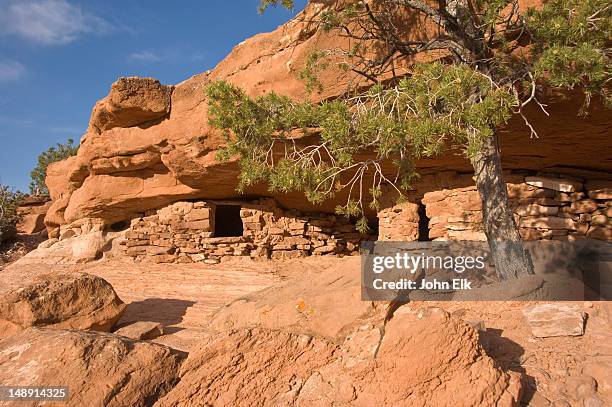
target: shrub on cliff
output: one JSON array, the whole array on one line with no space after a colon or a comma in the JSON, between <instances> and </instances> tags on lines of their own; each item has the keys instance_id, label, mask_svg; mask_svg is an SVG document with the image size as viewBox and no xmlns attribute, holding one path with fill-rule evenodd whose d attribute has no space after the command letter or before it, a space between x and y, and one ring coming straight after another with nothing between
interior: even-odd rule
<instances>
[{"instance_id":1,"label":"shrub on cliff","mask_svg":"<svg viewBox=\"0 0 612 407\"><path fill-rule=\"evenodd\" d=\"M16 225L19 219L17 212L17 210L19 203L23 197L21 193L12 191L9 187L0 184L0 244L4 241L15 235L16 231Z\"/></svg>"},{"instance_id":2,"label":"shrub on cliff","mask_svg":"<svg viewBox=\"0 0 612 407\"><path fill-rule=\"evenodd\" d=\"M584 102L579 114L585 114L592 98L597 97L610 106L612 14L609 0L549 0L537 8L526 8L516 0L360 0L351 2L331 2L318 15L320 29L338 37L338 47L313 51L300 75L309 91L322 90L321 76L324 71L336 68L337 83L347 83L346 91L335 100L315 104L270 93L256 98L249 97L243 90L224 82L213 83L208 88L211 124L226 131L228 145L221 157L239 156L242 188L264 181L275 191L301 190L312 202L320 202L341 190L348 190L348 200L337 211L351 217L365 214L364 203L376 208L383 193L382 185L394 187L400 199L416 177L415 160L460 150L472 164L483 209L483 224L499 277L506 279L533 273L533 264L523 244L510 207L501 162L499 129L515 116L523 119L533 138L539 135L524 111L531 105L549 115L543 102L546 88L579 89L584 93ZM293 1L261 0L262 9L273 5L292 6ZM395 163L397 172L393 175L383 171L385 161ZM359 225L365 228L367 224L364 216Z\"/></svg>"},{"instance_id":3,"label":"shrub on cliff","mask_svg":"<svg viewBox=\"0 0 612 407\"><path fill-rule=\"evenodd\" d=\"M68 139L66 143L58 143L40 154L38 158L37 165L30 173L31 176L30 191L32 195L43 196L48 196L49 192L45 183L47 168L51 163L63 160L75 155L78 151L78 146L73 144L75 142L71 139Z\"/></svg>"}]
</instances>

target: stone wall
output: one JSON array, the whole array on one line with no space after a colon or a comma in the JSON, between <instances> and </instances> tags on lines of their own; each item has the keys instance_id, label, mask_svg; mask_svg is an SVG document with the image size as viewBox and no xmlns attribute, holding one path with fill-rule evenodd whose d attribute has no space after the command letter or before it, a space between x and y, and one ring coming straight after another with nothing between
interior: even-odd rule
<instances>
[{"instance_id":1,"label":"stone wall","mask_svg":"<svg viewBox=\"0 0 612 407\"><path fill-rule=\"evenodd\" d=\"M609 219L612 215L612 181L590 181L550 176L520 176L515 174L509 177L512 182L508 184L509 197L521 235L526 240L568 240L587 239L612 240L612 226ZM482 215L480 199L475 187L448 189L426 193L422 201L426 208L430 228L429 237L433 240L486 240L482 226Z\"/></svg>"},{"instance_id":2,"label":"stone wall","mask_svg":"<svg viewBox=\"0 0 612 407\"><path fill-rule=\"evenodd\" d=\"M473 184L472 176L450 173L437 174L431 183L431 189L421 197L413 194L408 197L409 202L394 205L390 198L378 215L378 236L362 235L356 231L355 224L343 217L321 213L306 213L282 208L272 199L261 199L249 202L221 201L177 202L157 210L149 211L134 219L108 225L101 219L85 218L60 227L59 239L51 239L47 245L57 244L57 256L85 261L105 257L127 256L136 260L164 263L181 262L200 262L215 263L224 258L239 256L254 258L285 259L313 255L358 255L361 240L407 241L428 240L486 240L483 230L480 197ZM509 199L524 240L568 240L587 239L612 240L612 182L589 180L551 174L523 173L509 173L504 176L508 182ZM240 228L239 234L220 238L220 232L228 222L220 210L232 205L236 207L235 216ZM62 245L71 247L68 253Z\"/></svg>"},{"instance_id":3,"label":"stone wall","mask_svg":"<svg viewBox=\"0 0 612 407\"><path fill-rule=\"evenodd\" d=\"M405 202L382 210L378 213L379 223L379 233L378 240L389 241L415 241L419 240L419 206L413 203Z\"/></svg>"},{"instance_id":4,"label":"stone wall","mask_svg":"<svg viewBox=\"0 0 612 407\"><path fill-rule=\"evenodd\" d=\"M345 218L326 214L307 214L294 210L283 210L272 199L262 199L254 202L179 202L132 220L123 243L125 254L137 261L150 261L160 263L185 262L197 262L216 263L225 257L242 256L256 258L286 259L311 255L338 254L349 255L358 253L360 240L372 237L362 235L356 231L354 224ZM215 229L220 229L222 225L215 225L215 212L220 205L239 205L243 231L242 236L216 237ZM223 219L217 219L217 223L223 222Z\"/></svg>"}]
</instances>

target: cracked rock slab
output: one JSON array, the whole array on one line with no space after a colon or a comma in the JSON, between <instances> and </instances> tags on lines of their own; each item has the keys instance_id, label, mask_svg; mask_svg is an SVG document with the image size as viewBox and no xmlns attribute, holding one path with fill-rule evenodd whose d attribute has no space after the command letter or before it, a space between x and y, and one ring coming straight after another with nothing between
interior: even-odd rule
<instances>
[{"instance_id":1,"label":"cracked rock slab","mask_svg":"<svg viewBox=\"0 0 612 407\"><path fill-rule=\"evenodd\" d=\"M163 327L160 323L149 321L140 321L127 325L123 326L113 332L117 335L123 336L131 339L138 340L151 340L163 335L164 331Z\"/></svg>"},{"instance_id":2,"label":"cracked rock slab","mask_svg":"<svg viewBox=\"0 0 612 407\"><path fill-rule=\"evenodd\" d=\"M575 305L557 304L540 304L538 305L530 306L523 309L523 313L530 328L533 335L540 338L570 336L582 336L584 332L585 319L586 315L579 306Z\"/></svg>"}]
</instances>

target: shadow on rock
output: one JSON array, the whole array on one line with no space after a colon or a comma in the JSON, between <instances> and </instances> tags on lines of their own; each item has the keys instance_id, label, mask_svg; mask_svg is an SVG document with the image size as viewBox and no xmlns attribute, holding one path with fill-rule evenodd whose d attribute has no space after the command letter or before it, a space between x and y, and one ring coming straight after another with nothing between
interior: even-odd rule
<instances>
[{"instance_id":1,"label":"shadow on rock","mask_svg":"<svg viewBox=\"0 0 612 407\"><path fill-rule=\"evenodd\" d=\"M525 368L520 364L526 351L522 346L506 337L502 336L504 330L488 328L485 332L480 331L480 344L485 350L488 356L491 357L500 368L505 371L512 371L520 374L522 387L522 403L528 406L536 391L536 385L535 378L527 374Z\"/></svg>"},{"instance_id":2,"label":"shadow on rock","mask_svg":"<svg viewBox=\"0 0 612 407\"><path fill-rule=\"evenodd\" d=\"M122 324L137 321L148 321L157 322L167 326L179 324L182 320L187 310L196 303L188 300L175 299L150 298L142 301L133 302L128 305L124 315L120 322Z\"/></svg>"}]
</instances>

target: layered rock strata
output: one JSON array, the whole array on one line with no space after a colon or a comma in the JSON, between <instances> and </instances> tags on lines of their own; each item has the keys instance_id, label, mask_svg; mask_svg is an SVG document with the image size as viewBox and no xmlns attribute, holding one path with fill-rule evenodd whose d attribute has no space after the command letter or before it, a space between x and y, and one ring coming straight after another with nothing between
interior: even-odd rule
<instances>
[{"instance_id":1,"label":"layered rock strata","mask_svg":"<svg viewBox=\"0 0 612 407\"><path fill-rule=\"evenodd\" d=\"M307 98L317 101L336 97L344 92L347 77L332 68L321 73L324 92L308 96L299 74L313 50L343 47L342 39L317 27L316 20L326 7L333 6L336 2L313 1L293 19L272 32L258 35L241 43L213 70L193 77L175 86L165 86L150 78L120 78L112 87L110 93L95 106L87 132L82 138L78 156L49 166L47 181L53 202L45 220L51 237L59 238L60 227L86 218L101 220L105 226L138 217L141 213L186 200L245 199L236 192L239 169L234 161L220 162L216 160L217 150L225 143L222 134L210 126L205 88L211 81L226 80L244 89L252 97L273 91L300 100ZM561 163L567 168L611 173L612 160L601 153L608 150L612 110L606 109L594 101L589 119L578 117L579 95L547 95L549 118L536 108L526 112L539 133L539 139L530 139L530 132L521 118L514 118L499 134L505 169L554 172ZM469 173L473 169L462 154L450 152L442 156L415 161L416 168L423 178L414 182L415 195L421 197L426 193L450 187L427 181L447 171ZM283 208L293 208L305 212L333 212L338 203L346 203L347 197L345 192L320 205L311 205L301 193L271 194ZM256 185L246 191L249 197L271 196L264 185ZM429 26L425 23L411 26L411 35L419 35ZM382 168L389 178L395 177L395 169L387 161ZM408 216L406 227L412 222Z\"/></svg>"}]
</instances>

